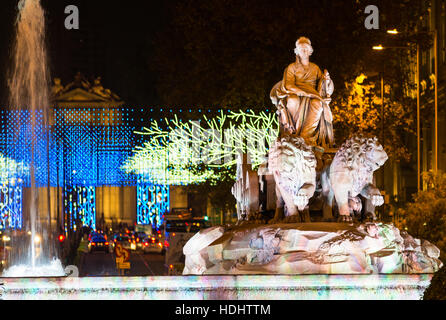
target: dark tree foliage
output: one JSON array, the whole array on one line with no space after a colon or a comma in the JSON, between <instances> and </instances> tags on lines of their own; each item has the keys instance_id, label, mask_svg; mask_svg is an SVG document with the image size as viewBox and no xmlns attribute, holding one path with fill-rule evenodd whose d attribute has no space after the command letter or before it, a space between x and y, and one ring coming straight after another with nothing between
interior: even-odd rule
<instances>
[{"instance_id":1,"label":"dark tree foliage","mask_svg":"<svg viewBox=\"0 0 446 320\"><path fill-rule=\"evenodd\" d=\"M444 265L440 270L435 273L431 281L430 285L425 291L423 296L423 300L446 300L446 268Z\"/></svg>"},{"instance_id":2,"label":"dark tree foliage","mask_svg":"<svg viewBox=\"0 0 446 320\"><path fill-rule=\"evenodd\" d=\"M170 105L252 107L270 105L269 92L273 85L282 78L284 68L295 59L293 51L295 42L299 36L306 36L311 39L315 49L313 60L321 66L328 68L335 77L342 73L339 69L351 67L346 61L356 55L361 56L360 49L356 44L364 28L358 12L361 8L354 5L331 1L284 1L187 0L176 3L172 8L170 28L160 34L157 40L158 52L154 66L159 73L158 91L164 103Z\"/></svg>"},{"instance_id":3,"label":"dark tree foliage","mask_svg":"<svg viewBox=\"0 0 446 320\"><path fill-rule=\"evenodd\" d=\"M213 169L218 171L219 179L210 179L203 183L197 184L193 184L186 186L186 192L192 193L196 193L201 195L207 200L208 200L213 208L217 208L225 213L234 211L235 204L236 202L234 197L231 192L231 189L234 184L233 177L235 173L235 168L222 168L218 169ZM200 169L193 169L198 171Z\"/></svg>"},{"instance_id":4,"label":"dark tree foliage","mask_svg":"<svg viewBox=\"0 0 446 320\"><path fill-rule=\"evenodd\" d=\"M371 2L363 0L334 1L330 0L248 0L244 1L230 0L178 0L167 3L167 26L158 32L153 42L155 50L149 69L157 75L156 88L159 100L164 105L176 110L180 107L191 109L191 113L182 114L183 118L195 119L202 118L197 109L206 107L212 109L250 109L256 111L268 109L273 110L269 96L271 88L283 77L284 69L295 60L294 48L296 40L302 35L311 39L314 50L311 60L324 69L328 70L335 84L334 103L344 101L349 93L346 83L351 83L360 73L376 74L368 80L379 82L378 74L383 73L387 83L392 87L392 99L400 101L408 109L415 107L411 101L404 101L402 84L408 76L401 67L402 52L389 50L377 53L370 48L375 44L400 45L419 22L419 15L422 10L422 1L416 0L387 1L381 0L373 2L380 10L380 30L367 30L364 25L366 15L364 9ZM210 183L200 186L192 187L208 193L211 199L220 199L225 204L233 197L228 191L233 182L229 181L224 187L215 187ZM389 37L385 30L397 27L405 36ZM214 196L219 188L222 196Z\"/></svg>"},{"instance_id":5,"label":"dark tree foliage","mask_svg":"<svg viewBox=\"0 0 446 320\"><path fill-rule=\"evenodd\" d=\"M379 71L383 61L387 61L388 69L397 71L398 60L395 54L391 60L386 53L379 55L371 50L371 46L386 37L385 28L396 27L405 29L413 22L418 1L375 1L380 10L380 30L367 30L364 26L365 8L369 3L361 0L339 1L282 0L274 1L264 0L248 1L224 0L183 0L171 2L168 15L170 20L166 29L160 31L154 41L156 50L152 68L159 76L157 83L157 91L163 104L171 106L217 106L258 110L271 105L269 94L273 85L282 78L285 67L295 61L294 44L298 37L306 36L311 39L314 49L312 60L323 69L327 68L335 81L336 95L342 94L343 84L362 71L373 69ZM401 80L396 71L390 78L394 81Z\"/></svg>"}]
</instances>

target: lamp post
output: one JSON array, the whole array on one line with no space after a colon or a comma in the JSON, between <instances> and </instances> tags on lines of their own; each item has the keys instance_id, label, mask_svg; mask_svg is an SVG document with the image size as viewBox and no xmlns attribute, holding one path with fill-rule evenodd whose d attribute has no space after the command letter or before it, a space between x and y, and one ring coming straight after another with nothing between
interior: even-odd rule
<instances>
[{"instance_id":1,"label":"lamp post","mask_svg":"<svg viewBox=\"0 0 446 320\"><path fill-rule=\"evenodd\" d=\"M438 171L438 53L437 55L438 47L438 33L436 28L432 31L424 32L418 32L413 35L427 34L433 37L434 62L434 148L434 152L433 171L436 172ZM421 188L421 184L420 179L421 175L420 146L420 77L420 45L419 41L415 41L417 46L417 69L416 73L417 91L417 176L418 174L417 180L418 192ZM387 30L387 33L390 34L395 35L399 33L396 28L391 30ZM381 45L373 47L376 50L380 50L385 49ZM415 42L410 40L409 40L409 42Z\"/></svg>"},{"instance_id":2,"label":"lamp post","mask_svg":"<svg viewBox=\"0 0 446 320\"><path fill-rule=\"evenodd\" d=\"M381 123L381 142L383 146L384 144L384 85L383 74L382 71L380 75L381 89L381 116L382 114ZM383 185L384 183L384 174L383 176Z\"/></svg>"},{"instance_id":3,"label":"lamp post","mask_svg":"<svg viewBox=\"0 0 446 320\"><path fill-rule=\"evenodd\" d=\"M435 29L433 33L434 41L434 71L435 75L434 86L434 107L435 109L434 114L435 112L434 134L435 138L434 151L435 158L434 163L434 172L436 173L438 170L438 85L437 87L438 81L438 60L437 53L438 45L437 30Z\"/></svg>"},{"instance_id":4,"label":"lamp post","mask_svg":"<svg viewBox=\"0 0 446 320\"><path fill-rule=\"evenodd\" d=\"M421 178L421 146L420 123L420 87L419 74L420 64L419 57L420 47L417 42L416 65L416 76L417 98L417 157L417 190L420 191L421 187L420 176ZM380 44L372 47L372 49L378 51L386 49L406 49L410 46L387 46L385 47ZM396 28L387 32L390 34L397 34ZM381 77L381 92L383 92L383 80ZM383 104L382 106L382 115L384 115ZM383 117L382 126L384 123L384 119Z\"/></svg>"},{"instance_id":5,"label":"lamp post","mask_svg":"<svg viewBox=\"0 0 446 320\"><path fill-rule=\"evenodd\" d=\"M438 57L437 53L438 49L438 33L436 28L432 31L428 32L420 32L416 34L429 34L433 39L434 61L434 156L433 171L436 172L438 171ZM419 84L419 75L420 77L419 68L419 42L417 42L417 83ZM417 85L417 89L418 99L419 101L419 85ZM387 32L391 34L390 30Z\"/></svg>"},{"instance_id":6,"label":"lamp post","mask_svg":"<svg viewBox=\"0 0 446 320\"><path fill-rule=\"evenodd\" d=\"M416 63L416 70L417 104L417 190L420 191L421 189L421 152L420 129L421 125L420 124L420 69L420 56L419 54L420 50L420 46L418 42L417 44Z\"/></svg>"}]
</instances>

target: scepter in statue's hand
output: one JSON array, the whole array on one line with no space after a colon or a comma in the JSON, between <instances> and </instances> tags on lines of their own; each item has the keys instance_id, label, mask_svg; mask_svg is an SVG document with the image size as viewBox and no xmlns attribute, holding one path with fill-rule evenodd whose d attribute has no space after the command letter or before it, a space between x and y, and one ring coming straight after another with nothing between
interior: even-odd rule
<instances>
[{"instance_id":1,"label":"scepter in statue's hand","mask_svg":"<svg viewBox=\"0 0 446 320\"><path fill-rule=\"evenodd\" d=\"M319 91L322 98L323 116L326 122L327 129L326 130L326 136L329 145L334 145L334 138L332 126L333 116L329 105L331 101L331 96L334 90L334 85L327 70L325 69L321 80L319 84Z\"/></svg>"},{"instance_id":2,"label":"scepter in statue's hand","mask_svg":"<svg viewBox=\"0 0 446 320\"><path fill-rule=\"evenodd\" d=\"M324 101L328 106L331 101L331 96L334 90L333 82L332 82L329 74L327 70L325 68L321 83L320 93Z\"/></svg>"}]
</instances>

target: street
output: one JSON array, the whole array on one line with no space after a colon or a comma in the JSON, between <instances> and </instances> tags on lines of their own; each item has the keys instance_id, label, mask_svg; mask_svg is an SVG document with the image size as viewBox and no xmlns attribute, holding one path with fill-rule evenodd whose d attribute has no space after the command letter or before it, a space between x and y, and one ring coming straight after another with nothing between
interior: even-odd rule
<instances>
[{"instance_id":1,"label":"street","mask_svg":"<svg viewBox=\"0 0 446 320\"><path fill-rule=\"evenodd\" d=\"M115 257L114 253L95 252L93 253L83 253L79 268L79 276L83 277L94 276L119 276L119 270L116 268ZM126 271L125 276L160 276L165 275L164 259L164 255L153 253L144 254L139 252L132 251L130 257L130 269Z\"/></svg>"}]
</instances>

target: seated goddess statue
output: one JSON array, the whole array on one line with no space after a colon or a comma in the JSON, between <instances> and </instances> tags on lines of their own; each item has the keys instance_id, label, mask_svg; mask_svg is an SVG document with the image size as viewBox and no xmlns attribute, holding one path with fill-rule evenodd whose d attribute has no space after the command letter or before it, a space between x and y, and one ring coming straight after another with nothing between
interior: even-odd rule
<instances>
[{"instance_id":1,"label":"seated goddess statue","mask_svg":"<svg viewBox=\"0 0 446 320\"><path fill-rule=\"evenodd\" d=\"M310 40L304 37L302 37L297 40L295 49L296 61L288 66L285 70L283 79L272 88L270 95L272 101L278 109L279 120L281 133L287 132L291 134L296 134L304 139L308 145L326 147L331 147L334 143L332 120L332 114L329 105L334 88L333 82L326 69L323 74L319 67L308 60L313 51Z\"/></svg>"}]
</instances>

